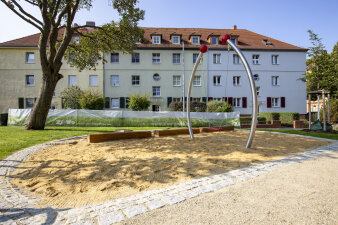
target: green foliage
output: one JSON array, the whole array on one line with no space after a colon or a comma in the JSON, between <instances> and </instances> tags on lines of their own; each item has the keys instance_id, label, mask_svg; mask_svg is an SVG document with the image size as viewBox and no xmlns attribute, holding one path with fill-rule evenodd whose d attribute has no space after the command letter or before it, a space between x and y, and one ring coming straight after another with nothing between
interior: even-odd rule
<instances>
[{"instance_id":1,"label":"green foliage","mask_svg":"<svg viewBox=\"0 0 338 225\"><path fill-rule=\"evenodd\" d=\"M337 123L338 119L338 99L331 98L330 101L330 121L332 122L336 121ZM323 110L321 107L320 112L320 118L322 122L323 120ZM327 102L326 100L325 109L326 117L326 121L328 120L327 115Z\"/></svg>"},{"instance_id":2,"label":"green foliage","mask_svg":"<svg viewBox=\"0 0 338 225\"><path fill-rule=\"evenodd\" d=\"M233 107L225 102L215 100L213 101L208 102L207 107L207 111L210 112L233 112Z\"/></svg>"},{"instance_id":3,"label":"green foliage","mask_svg":"<svg viewBox=\"0 0 338 225\"><path fill-rule=\"evenodd\" d=\"M62 91L60 96L62 99L64 108L73 109L80 109L81 107L79 102L83 94L83 91L77 86L72 86L67 88L63 91Z\"/></svg>"},{"instance_id":4,"label":"green foliage","mask_svg":"<svg viewBox=\"0 0 338 225\"><path fill-rule=\"evenodd\" d=\"M299 117L299 113L294 113L292 116L294 121L295 121L299 120L300 116Z\"/></svg>"},{"instance_id":5,"label":"green foliage","mask_svg":"<svg viewBox=\"0 0 338 225\"><path fill-rule=\"evenodd\" d=\"M293 126L293 122L294 118L298 116L299 119L299 113L297 112L281 112L277 113L273 112L260 112L259 115L266 118L266 121L270 124L273 119L274 121L273 114L278 114L279 116L279 120L280 120L282 125L285 126Z\"/></svg>"},{"instance_id":6,"label":"green foliage","mask_svg":"<svg viewBox=\"0 0 338 225\"><path fill-rule=\"evenodd\" d=\"M206 103L204 102L191 101L190 104L190 111L193 112L205 112L206 110ZM172 111L183 111L183 102L172 102L169 106L169 110Z\"/></svg>"},{"instance_id":7,"label":"green foliage","mask_svg":"<svg viewBox=\"0 0 338 225\"><path fill-rule=\"evenodd\" d=\"M129 101L128 105L130 105L127 107L133 111L147 111L151 104L151 101L149 95L146 94L142 95L140 93L138 94L137 94L129 96Z\"/></svg>"},{"instance_id":8,"label":"green foliage","mask_svg":"<svg viewBox=\"0 0 338 225\"><path fill-rule=\"evenodd\" d=\"M89 90L88 91L84 91L82 95L79 100L79 103L82 109L98 110L102 110L104 107L104 100L103 96L98 93L97 91Z\"/></svg>"},{"instance_id":9,"label":"green foliage","mask_svg":"<svg viewBox=\"0 0 338 225\"><path fill-rule=\"evenodd\" d=\"M280 114L279 113L275 113L275 112L270 115L272 115L272 119L275 120L279 120L280 118Z\"/></svg>"},{"instance_id":10,"label":"green foliage","mask_svg":"<svg viewBox=\"0 0 338 225\"><path fill-rule=\"evenodd\" d=\"M245 124L251 124L252 118L251 116L247 117L240 117L240 122L242 125ZM266 118L264 117L257 117L258 124L266 124Z\"/></svg>"},{"instance_id":11,"label":"green foliage","mask_svg":"<svg viewBox=\"0 0 338 225\"><path fill-rule=\"evenodd\" d=\"M336 134L330 133L326 133L310 132L298 130L294 130L290 129L285 130L267 129L257 129L260 130L274 132L278 132L292 134L302 135L306 136L310 136L324 138L336 140L338 140L338 135Z\"/></svg>"}]
</instances>

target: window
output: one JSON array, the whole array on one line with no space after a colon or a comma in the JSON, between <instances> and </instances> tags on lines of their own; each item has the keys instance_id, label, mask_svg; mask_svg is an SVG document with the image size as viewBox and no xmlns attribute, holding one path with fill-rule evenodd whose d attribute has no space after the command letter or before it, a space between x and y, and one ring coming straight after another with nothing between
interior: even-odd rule
<instances>
[{"instance_id":1,"label":"window","mask_svg":"<svg viewBox=\"0 0 338 225\"><path fill-rule=\"evenodd\" d=\"M152 111L157 112L161 111L160 110L160 106L158 105L152 105Z\"/></svg>"},{"instance_id":2,"label":"window","mask_svg":"<svg viewBox=\"0 0 338 225\"><path fill-rule=\"evenodd\" d=\"M119 53L111 53L111 62L114 63L118 63L119 61Z\"/></svg>"},{"instance_id":3,"label":"window","mask_svg":"<svg viewBox=\"0 0 338 225\"><path fill-rule=\"evenodd\" d=\"M71 54L69 54L68 61L68 63L73 63L73 61L75 58L75 56Z\"/></svg>"},{"instance_id":4,"label":"window","mask_svg":"<svg viewBox=\"0 0 338 225\"><path fill-rule=\"evenodd\" d=\"M181 76L177 75L174 75L173 78L173 86L181 86Z\"/></svg>"},{"instance_id":5,"label":"window","mask_svg":"<svg viewBox=\"0 0 338 225\"><path fill-rule=\"evenodd\" d=\"M235 86L239 86L240 84L240 76L233 76L233 85Z\"/></svg>"},{"instance_id":6,"label":"window","mask_svg":"<svg viewBox=\"0 0 338 225\"><path fill-rule=\"evenodd\" d=\"M273 65L277 65L278 63L278 55L272 55L272 63Z\"/></svg>"},{"instance_id":7,"label":"window","mask_svg":"<svg viewBox=\"0 0 338 225\"><path fill-rule=\"evenodd\" d=\"M89 86L98 86L98 75L90 75L89 78Z\"/></svg>"},{"instance_id":8,"label":"window","mask_svg":"<svg viewBox=\"0 0 338 225\"><path fill-rule=\"evenodd\" d=\"M73 42L76 44L79 44L79 36L74 36L73 38Z\"/></svg>"},{"instance_id":9,"label":"window","mask_svg":"<svg viewBox=\"0 0 338 225\"><path fill-rule=\"evenodd\" d=\"M236 107L241 107L241 98L234 98L233 101L233 106Z\"/></svg>"},{"instance_id":10,"label":"window","mask_svg":"<svg viewBox=\"0 0 338 225\"><path fill-rule=\"evenodd\" d=\"M161 36L152 36L152 44L161 44Z\"/></svg>"},{"instance_id":11,"label":"window","mask_svg":"<svg viewBox=\"0 0 338 225\"><path fill-rule=\"evenodd\" d=\"M34 63L35 61L35 54L31 52L27 52L29 53L26 53L26 63Z\"/></svg>"},{"instance_id":12,"label":"window","mask_svg":"<svg viewBox=\"0 0 338 225\"><path fill-rule=\"evenodd\" d=\"M180 102L181 100L181 98L173 98L173 102Z\"/></svg>"},{"instance_id":13,"label":"window","mask_svg":"<svg viewBox=\"0 0 338 225\"><path fill-rule=\"evenodd\" d=\"M253 55L252 58L253 59L253 63L254 65L258 65L259 63L259 55Z\"/></svg>"},{"instance_id":14,"label":"window","mask_svg":"<svg viewBox=\"0 0 338 225\"><path fill-rule=\"evenodd\" d=\"M155 86L153 87L152 88L153 96L156 97L160 96L160 87L156 86Z\"/></svg>"},{"instance_id":15,"label":"window","mask_svg":"<svg viewBox=\"0 0 338 225\"><path fill-rule=\"evenodd\" d=\"M197 59L199 55L198 53L193 53L193 63L196 63Z\"/></svg>"},{"instance_id":16,"label":"window","mask_svg":"<svg viewBox=\"0 0 338 225\"><path fill-rule=\"evenodd\" d=\"M34 75L26 75L26 81L25 82L26 86L34 86L34 81L35 83L34 79Z\"/></svg>"},{"instance_id":17,"label":"window","mask_svg":"<svg viewBox=\"0 0 338 225\"><path fill-rule=\"evenodd\" d=\"M215 76L213 76L213 82L214 86L220 86L221 84L221 76L219 75Z\"/></svg>"},{"instance_id":18,"label":"window","mask_svg":"<svg viewBox=\"0 0 338 225\"><path fill-rule=\"evenodd\" d=\"M111 78L111 86L119 86L119 75L112 75Z\"/></svg>"},{"instance_id":19,"label":"window","mask_svg":"<svg viewBox=\"0 0 338 225\"><path fill-rule=\"evenodd\" d=\"M220 58L221 54L213 54L213 63L216 64L220 64L221 62L220 63Z\"/></svg>"},{"instance_id":20,"label":"window","mask_svg":"<svg viewBox=\"0 0 338 225\"><path fill-rule=\"evenodd\" d=\"M258 74L254 74L253 77L255 81L258 81L259 79L259 75Z\"/></svg>"},{"instance_id":21,"label":"window","mask_svg":"<svg viewBox=\"0 0 338 225\"><path fill-rule=\"evenodd\" d=\"M214 97L213 100L216 101L222 101L222 98L220 98Z\"/></svg>"},{"instance_id":22,"label":"window","mask_svg":"<svg viewBox=\"0 0 338 225\"><path fill-rule=\"evenodd\" d=\"M200 43L200 37L198 36L192 36L192 40L191 38L192 42L192 44L197 45L201 44Z\"/></svg>"},{"instance_id":23,"label":"window","mask_svg":"<svg viewBox=\"0 0 338 225\"><path fill-rule=\"evenodd\" d=\"M159 81L160 79L160 75L156 73L156 74L153 75L153 79L156 81Z\"/></svg>"},{"instance_id":24,"label":"window","mask_svg":"<svg viewBox=\"0 0 338 225\"><path fill-rule=\"evenodd\" d=\"M192 101L193 102L200 102L200 98L194 98L193 96Z\"/></svg>"},{"instance_id":25,"label":"window","mask_svg":"<svg viewBox=\"0 0 338 225\"><path fill-rule=\"evenodd\" d=\"M274 107L279 107L279 98L271 98L271 106Z\"/></svg>"},{"instance_id":26,"label":"window","mask_svg":"<svg viewBox=\"0 0 338 225\"><path fill-rule=\"evenodd\" d=\"M119 98L111 98L111 108L119 108Z\"/></svg>"},{"instance_id":27,"label":"window","mask_svg":"<svg viewBox=\"0 0 338 225\"><path fill-rule=\"evenodd\" d=\"M136 75L133 75L132 78L132 86L139 86L140 84L140 76Z\"/></svg>"},{"instance_id":28,"label":"window","mask_svg":"<svg viewBox=\"0 0 338 225\"><path fill-rule=\"evenodd\" d=\"M51 104L50 108L51 110L55 110L56 108L56 104Z\"/></svg>"},{"instance_id":29,"label":"window","mask_svg":"<svg viewBox=\"0 0 338 225\"><path fill-rule=\"evenodd\" d=\"M278 78L280 77L276 76L272 76L272 86L277 86L278 84Z\"/></svg>"},{"instance_id":30,"label":"window","mask_svg":"<svg viewBox=\"0 0 338 225\"><path fill-rule=\"evenodd\" d=\"M56 93L57 92L53 91L53 97L56 97Z\"/></svg>"},{"instance_id":31,"label":"window","mask_svg":"<svg viewBox=\"0 0 338 225\"><path fill-rule=\"evenodd\" d=\"M180 36L172 36L172 44L180 44Z\"/></svg>"},{"instance_id":32,"label":"window","mask_svg":"<svg viewBox=\"0 0 338 225\"><path fill-rule=\"evenodd\" d=\"M140 63L140 54L138 53L133 53L132 56L132 63Z\"/></svg>"},{"instance_id":33,"label":"window","mask_svg":"<svg viewBox=\"0 0 338 225\"><path fill-rule=\"evenodd\" d=\"M239 60L239 56L236 54L234 54L233 57L233 64L239 64L240 63Z\"/></svg>"},{"instance_id":34,"label":"window","mask_svg":"<svg viewBox=\"0 0 338 225\"><path fill-rule=\"evenodd\" d=\"M26 98L26 108L32 108L34 104L35 100L34 98Z\"/></svg>"},{"instance_id":35,"label":"window","mask_svg":"<svg viewBox=\"0 0 338 225\"><path fill-rule=\"evenodd\" d=\"M193 80L193 86L201 86L201 76L195 76Z\"/></svg>"},{"instance_id":36,"label":"window","mask_svg":"<svg viewBox=\"0 0 338 225\"><path fill-rule=\"evenodd\" d=\"M160 53L153 53L152 56L152 63L160 63Z\"/></svg>"},{"instance_id":37,"label":"window","mask_svg":"<svg viewBox=\"0 0 338 225\"><path fill-rule=\"evenodd\" d=\"M173 53L173 63L175 64L179 64L180 62L180 54L178 53Z\"/></svg>"},{"instance_id":38,"label":"window","mask_svg":"<svg viewBox=\"0 0 338 225\"><path fill-rule=\"evenodd\" d=\"M212 37L211 40L211 44L213 45L217 45L218 43L218 38L216 37Z\"/></svg>"},{"instance_id":39,"label":"window","mask_svg":"<svg viewBox=\"0 0 338 225\"><path fill-rule=\"evenodd\" d=\"M76 75L69 75L68 78L68 86L76 86L77 84L77 79Z\"/></svg>"},{"instance_id":40,"label":"window","mask_svg":"<svg viewBox=\"0 0 338 225\"><path fill-rule=\"evenodd\" d=\"M256 87L256 90L257 96L260 96L260 87Z\"/></svg>"}]
</instances>

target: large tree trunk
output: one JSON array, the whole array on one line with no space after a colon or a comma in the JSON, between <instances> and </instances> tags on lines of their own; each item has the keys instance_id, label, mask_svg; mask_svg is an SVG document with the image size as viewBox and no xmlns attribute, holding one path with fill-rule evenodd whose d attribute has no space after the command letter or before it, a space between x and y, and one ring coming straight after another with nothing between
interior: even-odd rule
<instances>
[{"instance_id":1,"label":"large tree trunk","mask_svg":"<svg viewBox=\"0 0 338 225\"><path fill-rule=\"evenodd\" d=\"M29 121L25 127L25 129L43 130L45 128L45 124L52 100L54 91L57 83L63 76L60 74L55 75L50 72L48 72L44 74L42 82L40 88L39 92L38 97L32 109L30 114Z\"/></svg>"}]
</instances>

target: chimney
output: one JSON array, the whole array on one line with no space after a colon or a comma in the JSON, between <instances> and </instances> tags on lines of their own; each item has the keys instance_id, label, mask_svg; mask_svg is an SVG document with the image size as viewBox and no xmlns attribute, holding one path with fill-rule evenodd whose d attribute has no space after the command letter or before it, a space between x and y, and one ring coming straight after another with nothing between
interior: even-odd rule
<instances>
[{"instance_id":1,"label":"chimney","mask_svg":"<svg viewBox=\"0 0 338 225\"><path fill-rule=\"evenodd\" d=\"M95 21L88 21L87 20L86 25L91 27L94 28L95 26Z\"/></svg>"},{"instance_id":2,"label":"chimney","mask_svg":"<svg viewBox=\"0 0 338 225\"><path fill-rule=\"evenodd\" d=\"M237 30L237 25L233 25L232 29L235 30Z\"/></svg>"}]
</instances>

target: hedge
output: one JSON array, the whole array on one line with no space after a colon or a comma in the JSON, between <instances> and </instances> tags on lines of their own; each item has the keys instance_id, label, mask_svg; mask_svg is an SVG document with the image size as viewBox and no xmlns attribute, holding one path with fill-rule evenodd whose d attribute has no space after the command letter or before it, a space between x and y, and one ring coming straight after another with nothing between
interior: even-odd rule
<instances>
[{"instance_id":1,"label":"hedge","mask_svg":"<svg viewBox=\"0 0 338 225\"><path fill-rule=\"evenodd\" d=\"M280 113L272 112L260 112L259 115L266 118L266 121L270 123L273 119L273 115L278 114L279 114L279 120L280 120L282 125L285 126L293 126L293 121L295 118L299 118L299 113L297 112L278 112Z\"/></svg>"},{"instance_id":2,"label":"hedge","mask_svg":"<svg viewBox=\"0 0 338 225\"><path fill-rule=\"evenodd\" d=\"M191 101L190 104L190 111L193 112L205 112L206 110L206 103L204 102ZM171 111L183 111L183 102L172 102L171 104L170 102L169 109Z\"/></svg>"},{"instance_id":3,"label":"hedge","mask_svg":"<svg viewBox=\"0 0 338 225\"><path fill-rule=\"evenodd\" d=\"M240 117L240 123L243 124L251 124L252 118L253 117ZM266 124L266 118L264 117L258 117L257 120L258 120L258 124Z\"/></svg>"}]
</instances>

